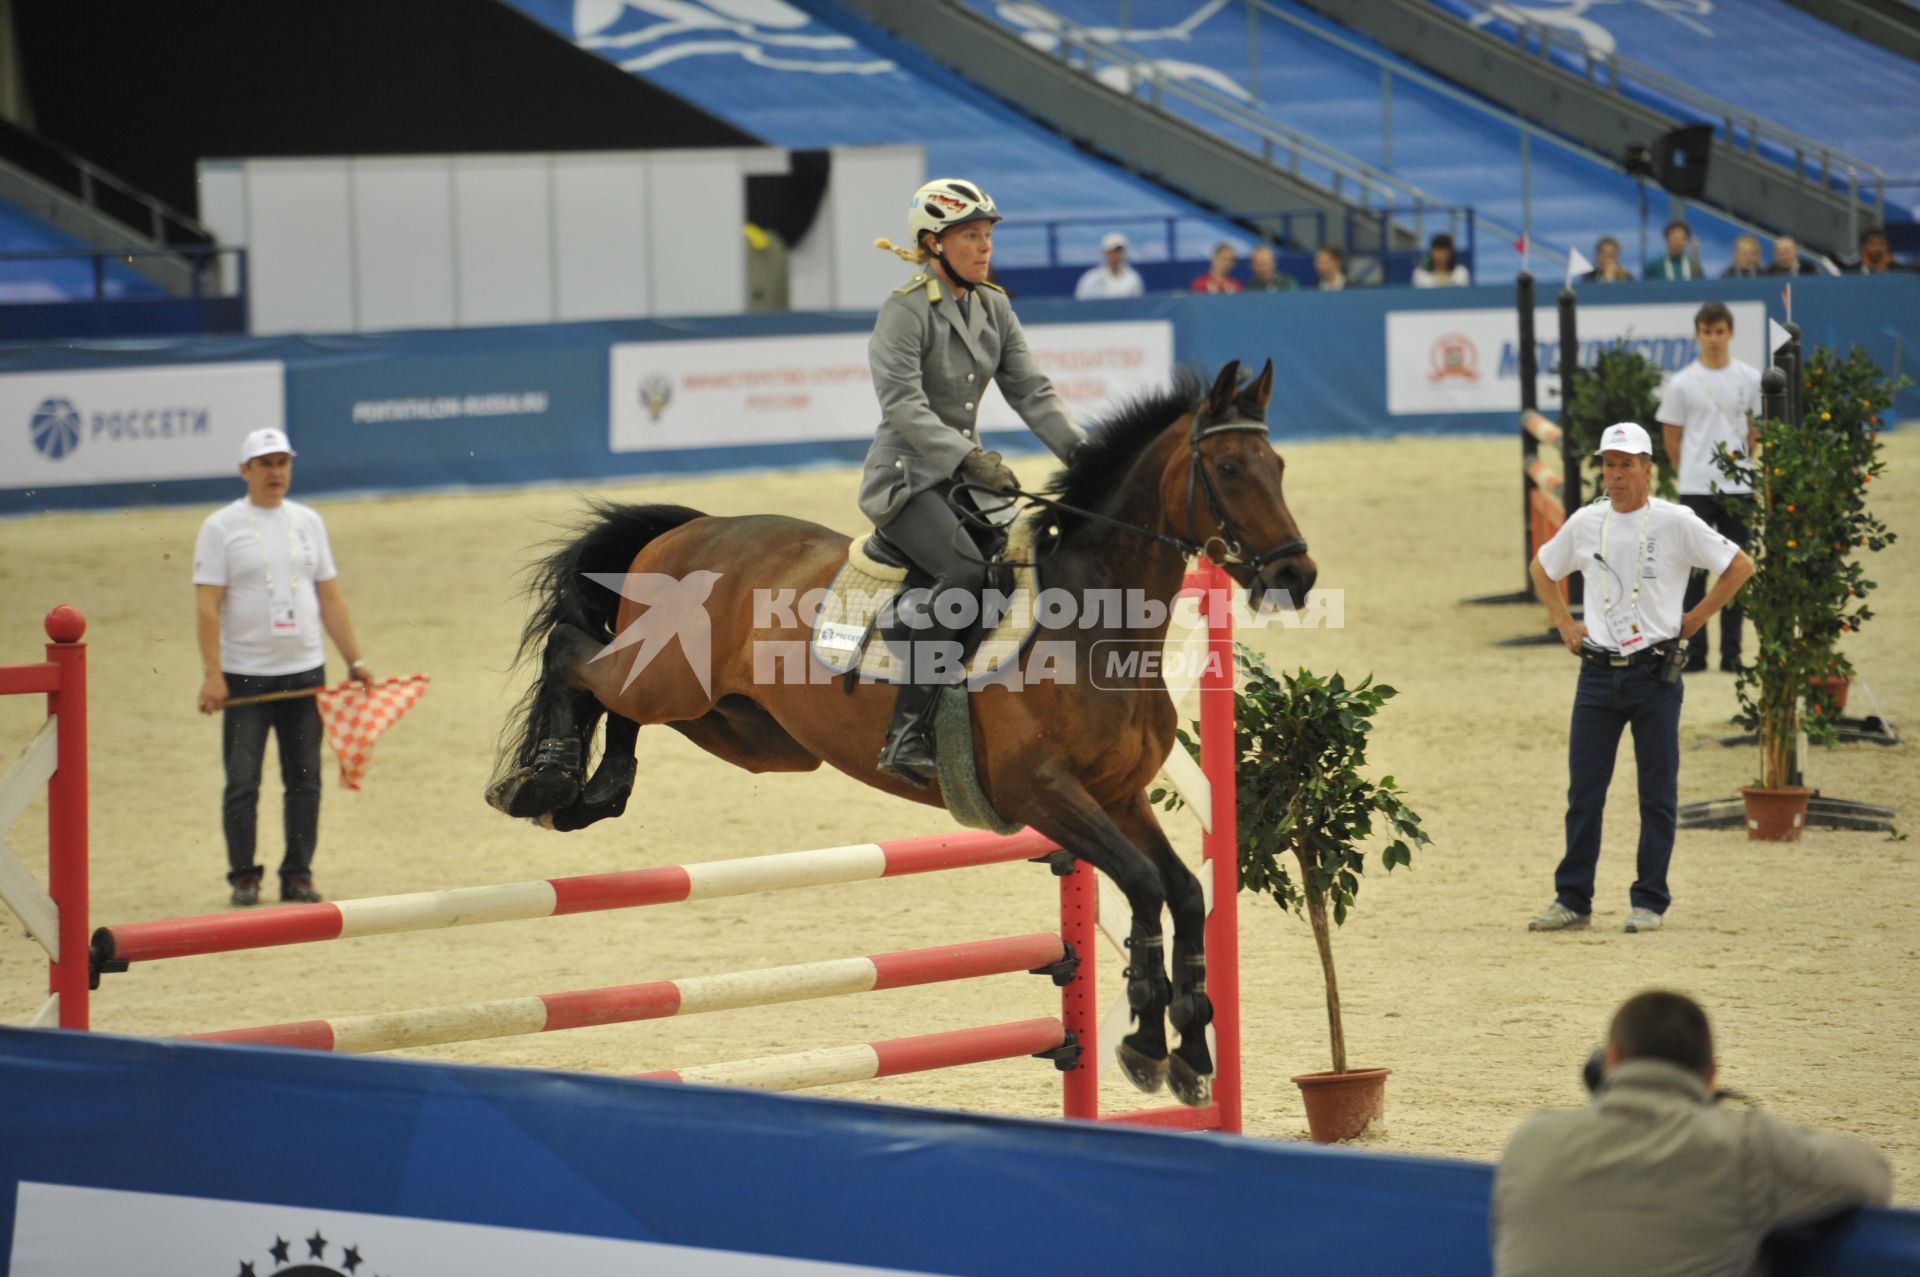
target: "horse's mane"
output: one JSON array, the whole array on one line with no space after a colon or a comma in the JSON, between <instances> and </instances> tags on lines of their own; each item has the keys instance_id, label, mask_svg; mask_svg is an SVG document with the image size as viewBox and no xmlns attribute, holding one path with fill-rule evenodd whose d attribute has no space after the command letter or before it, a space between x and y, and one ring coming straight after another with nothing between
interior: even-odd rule
<instances>
[{"instance_id":1,"label":"horse's mane","mask_svg":"<svg viewBox=\"0 0 1920 1277\"><path fill-rule=\"evenodd\" d=\"M1064 503L1086 509L1097 509L1121 486L1138 455L1179 417L1195 407L1206 393L1207 384L1199 373L1185 366L1177 367L1168 386L1127 399L1088 427L1088 440L1071 463L1047 484L1046 493ZM1057 521L1064 535L1083 520L1066 512L1042 512Z\"/></svg>"}]
</instances>

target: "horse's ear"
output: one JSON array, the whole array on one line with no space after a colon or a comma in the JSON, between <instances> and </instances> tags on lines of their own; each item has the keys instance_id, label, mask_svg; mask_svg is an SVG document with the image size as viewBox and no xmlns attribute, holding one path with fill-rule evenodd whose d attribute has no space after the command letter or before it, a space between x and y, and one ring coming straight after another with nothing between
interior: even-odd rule
<instances>
[{"instance_id":1,"label":"horse's ear","mask_svg":"<svg viewBox=\"0 0 1920 1277\"><path fill-rule=\"evenodd\" d=\"M1233 402L1237 392L1240 374L1239 360L1232 360L1221 370L1206 399L1206 415L1210 420L1222 417Z\"/></svg>"},{"instance_id":2,"label":"horse's ear","mask_svg":"<svg viewBox=\"0 0 1920 1277\"><path fill-rule=\"evenodd\" d=\"M1266 410L1271 395L1273 366L1270 358L1258 376L1240 393L1238 402L1242 415L1252 420L1264 421Z\"/></svg>"}]
</instances>

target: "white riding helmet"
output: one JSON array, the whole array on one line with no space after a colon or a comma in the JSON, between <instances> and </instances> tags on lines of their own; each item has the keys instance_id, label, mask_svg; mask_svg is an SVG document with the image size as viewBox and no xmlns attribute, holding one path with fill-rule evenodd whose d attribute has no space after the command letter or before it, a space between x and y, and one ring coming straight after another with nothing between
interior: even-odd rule
<instances>
[{"instance_id":1,"label":"white riding helmet","mask_svg":"<svg viewBox=\"0 0 1920 1277\"><path fill-rule=\"evenodd\" d=\"M914 245L918 246L923 232L939 233L963 224L976 221L998 222L1002 219L991 197L974 184L960 179L936 179L925 184L915 192L910 206L909 227Z\"/></svg>"}]
</instances>

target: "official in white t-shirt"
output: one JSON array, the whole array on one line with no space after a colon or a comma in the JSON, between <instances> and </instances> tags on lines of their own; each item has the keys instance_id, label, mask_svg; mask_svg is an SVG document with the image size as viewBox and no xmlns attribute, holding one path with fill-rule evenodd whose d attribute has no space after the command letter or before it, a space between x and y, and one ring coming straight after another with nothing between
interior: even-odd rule
<instances>
[{"instance_id":1,"label":"official in white t-shirt","mask_svg":"<svg viewBox=\"0 0 1920 1277\"><path fill-rule=\"evenodd\" d=\"M1075 299L1104 299L1141 297L1144 293L1144 283L1140 275L1126 260L1129 244L1125 236L1117 232L1105 235L1101 241L1102 261L1081 276L1075 287Z\"/></svg>"},{"instance_id":2,"label":"official in white t-shirt","mask_svg":"<svg viewBox=\"0 0 1920 1277\"><path fill-rule=\"evenodd\" d=\"M1632 730L1641 820L1636 868L1626 932L1658 930L1671 899L1666 879L1677 822L1678 725L1684 696L1674 646L1692 635L1733 598L1755 569L1749 556L1683 506L1650 497L1653 468L1651 438L1638 423L1619 423L1604 431L1600 448L1606 497L1575 511L1530 564L1530 577L1564 643L1582 662L1571 719L1565 853L1555 873L1556 900L1528 926L1537 931L1577 930L1589 926L1605 802L1622 730ZM1714 588L1701 602L1683 611L1682 599L1689 572L1698 567L1721 574ZM1574 619L1556 584L1577 570L1583 573L1586 624Z\"/></svg>"},{"instance_id":3,"label":"official in white t-shirt","mask_svg":"<svg viewBox=\"0 0 1920 1277\"><path fill-rule=\"evenodd\" d=\"M268 733L277 736L284 787L285 853L279 870L282 901L318 902L311 869L319 820L321 723L312 695L274 696L324 685L323 631L333 639L354 679L372 685L341 591L324 524L316 511L287 499L294 453L283 431L263 428L246 436L239 469L247 494L206 517L195 548L197 635L204 671L197 707L205 714L224 712L222 733L225 774L223 817L233 904L257 904L263 872L255 857L258 794ZM267 695L275 698L246 704L229 703Z\"/></svg>"},{"instance_id":4,"label":"official in white t-shirt","mask_svg":"<svg viewBox=\"0 0 1920 1277\"><path fill-rule=\"evenodd\" d=\"M1721 495L1748 495L1751 487L1723 474L1715 458L1721 445L1737 458L1750 457L1755 445L1754 419L1760 409L1760 374L1756 369L1730 356L1733 316L1725 304L1714 302L1703 305L1694 317L1700 356L1668 382L1656 412L1668 458L1676 467L1680 500L1715 530L1745 550L1749 531L1734 504L1720 500ZM1744 615L1737 602L1727 606L1720 619L1720 669L1738 672ZM1707 668L1705 629L1689 640L1687 671ZM1692 608L1706 595L1706 573L1695 573L1689 580L1682 606Z\"/></svg>"}]
</instances>

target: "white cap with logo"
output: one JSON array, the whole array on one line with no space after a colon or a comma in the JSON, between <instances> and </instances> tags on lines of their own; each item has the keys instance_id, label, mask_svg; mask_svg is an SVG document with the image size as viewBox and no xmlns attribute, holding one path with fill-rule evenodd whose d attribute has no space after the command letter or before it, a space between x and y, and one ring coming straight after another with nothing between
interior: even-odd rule
<instances>
[{"instance_id":1,"label":"white cap with logo","mask_svg":"<svg viewBox=\"0 0 1920 1277\"><path fill-rule=\"evenodd\" d=\"M241 465L259 457L277 453L296 455L284 431L276 428L262 428L247 435L242 447Z\"/></svg>"},{"instance_id":2,"label":"white cap with logo","mask_svg":"<svg viewBox=\"0 0 1920 1277\"><path fill-rule=\"evenodd\" d=\"M1127 238L1119 232L1110 232L1101 239L1101 247L1103 251L1112 251L1116 249L1126 249L1130 246Z\"/></svg>"},{"instance_id":3,"label":"white cap with logo","mask_svg":"<svg viewBox=\"0 0 1920 1277\"><path fill-rule=\"evenodd\" d=\"M1617 451L1633 454L1652 455L1651 438L1643 427L1633 422L1622 422L1609 426L1604 432L1599 446L1594 455L1598 456L1610 451Z\"/></svg>"}]
</instances>

